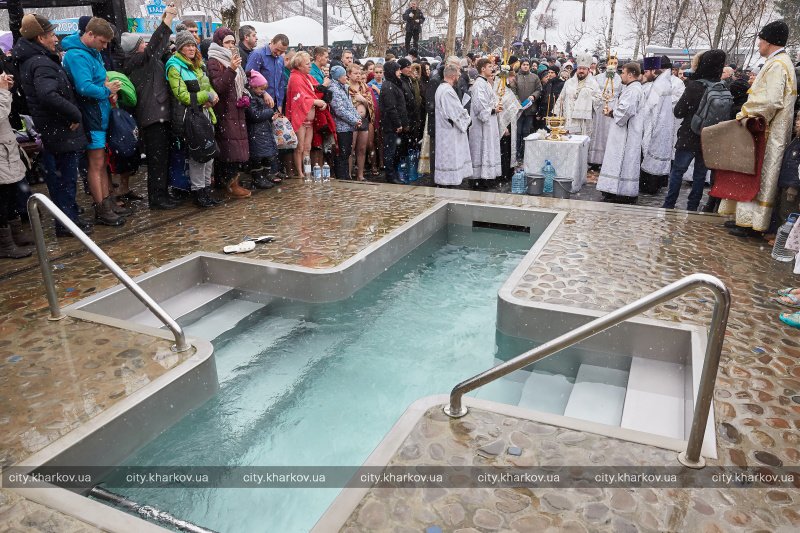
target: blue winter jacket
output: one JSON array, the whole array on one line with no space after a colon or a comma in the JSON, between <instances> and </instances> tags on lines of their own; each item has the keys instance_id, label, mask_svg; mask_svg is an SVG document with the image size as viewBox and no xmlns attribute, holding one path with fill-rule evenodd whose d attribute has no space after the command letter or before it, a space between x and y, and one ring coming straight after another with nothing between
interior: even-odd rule
<instances>
[{"instance_id":1,"label":"blue winter jacket","mask_svg":"<svg viewBox=\"0 0 800 533\"><path fill-rule=\"evenodd\" d=\"M335 120L337 132L350 132L355 130L355 125L361 118L350 97L348 89L337 80L331 82L329 89L333 96L330 105L331 112Z\"/></svg>"},{"instance_id":2,"label":"blue winter jacket","mask_svg":"<svg viewBox=\"0 0 800 533\"><path fill-rule=\"evenodd\" d=\"M84 128L89 131L107 131L111 106L109 101L110 91L105 85L107 72L99 51L89 48L81 42L80 37L77 33L63 39L61 44L66 53L63 59L63 66L73 83L84 119Z\"/></svg>"},{"instance_id":3,"label":"blue winter jacket","mask_svg":"<svg viewBox=\"0 0 800 533\"><path fill-rule=\"evenodd\" d=\"M250 96L250 106L245 109L249 141L249 154L251 160L276 157L278 152L274 135L272 118L275 112L274 109L269 108L264 101L263 97L255 95L251 91Z\"/></svg>"}]
</instances>

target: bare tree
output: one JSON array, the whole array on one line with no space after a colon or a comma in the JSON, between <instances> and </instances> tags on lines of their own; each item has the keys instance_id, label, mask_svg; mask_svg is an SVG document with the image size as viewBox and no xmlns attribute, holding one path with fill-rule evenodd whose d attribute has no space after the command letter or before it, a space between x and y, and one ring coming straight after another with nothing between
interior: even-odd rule
<instances>
[{"instance_id":1,"label":"bare tree","mask_svg":"<svg viewBox=\"0 0 800 533\"><path fill-rule=\"evenodd\" d=\"M579 44L586 36L594 33L594 31L587 27L585 22L575 23L564 33L565 39L572 44L572 48L577 51L579 48Z\"/></svg>"},{"instance_id":2,"label":"bare tree","mask_svg":"<svg viewBox=\"0 0 800 533\"><path fill-rule=\"evenodd\" d=\"M448 56L455 53L455 49L456 31L458 10L459 4L458 0L448 0L449 13L448 14L448 24L445 43L445 55Z\"/></svg>"},{"instance_id":3,"label":"bare tree","mask_svg":"<svg viewBox=\"0 0 800 533\"><path fill-rule=\"evenodd\" d=\"M542 13L536 17L537 23L537 27L544 30L544 40L547 41L547 30L549 29L556 28L558 25L556 18L552 14Z\"/></svg>"},{"instance_id":4,"label":"bare tree","mask_svg":"<svg viewBox=\"0 0 800 533\"><path fill-rule=\"evenodd\" d=\"M616 4L617 0L610 0L610 13L608 27L608 32L607 43L614 43L613 36L614 20L615 16Z\"/></svg>"}]
</instances>

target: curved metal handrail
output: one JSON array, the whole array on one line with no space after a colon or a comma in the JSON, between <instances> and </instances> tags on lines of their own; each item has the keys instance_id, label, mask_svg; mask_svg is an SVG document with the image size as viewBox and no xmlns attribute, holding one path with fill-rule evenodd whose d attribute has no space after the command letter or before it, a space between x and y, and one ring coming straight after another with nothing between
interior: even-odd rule
<instances>
[{"instance_id":1,"label":"curved metal handrail","mask_svg":"<svg viewBox=\"0 0 800 533\"><path fill-rule=\"evenodd\" d=\"M463 395L512 372L527 366L610 328L649 309L696 288L705 287L714 292L715 300L699 389L686 451L679 454L678 459L684 466L701 469L706 463L700 454L714 389L730 307L730 292L721 280L711 275L697 273L686 277L662 288L640 299L590 322L460 383L453 388L450 394L450 404L443 409L449 417L458 418L467 414L468 410L462 403Z\"/></svg>"},{"instance_id":2,"label":"curved metal handrail","mask_svg":"<svg viewBox=\"0 0 800 533\"><path fill-rule=\"evenodd\" d=\"M52 273L47 253L39 211L39 206L43 207L48 211L68 230L106 267L165 325L170 329L175 338L174 351L180 352L190 349L191 345L187 343L184 332L180 325L168 314L135 282L91 239L66 215L47 197L39 193L35 193L30 196L27 203L28 212L33 230L37 253L43 277L51 314L50 320L59 320L67 316L62 313L59 305Z\"/></svg>"}]
</instances>

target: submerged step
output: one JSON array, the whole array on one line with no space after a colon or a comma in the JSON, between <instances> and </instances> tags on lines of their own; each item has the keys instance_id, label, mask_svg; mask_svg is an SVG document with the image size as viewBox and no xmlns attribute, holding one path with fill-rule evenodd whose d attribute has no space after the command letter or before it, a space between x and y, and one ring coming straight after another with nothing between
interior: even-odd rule
<instances>
[{"instance_id":1,"label":"submerged step","mask_svg":"<svg viewBox=\"0 0 800 533\"><path fill-rule=\"evenodd\" d=\"M236 326L237 323L251 314L265 306L264 304L245 300L235 299L225 303L188 326L184 328L188 335L202 338L210 341Z\"/></svg>"},{"instance_id":2,"label":"submerged step","mask_svg":"<svg viewBox=\"0 0 800 533\"><path fill-rule=\"evenodd\" d=\"M176 319L194 310L207 304L229 292L232 288L228 286L211 283L204 283L195 286L188 290L182 292L159 303L160 306L171 316ZM130 320L136 323L148 326L159 327L163 326L160 320L149 310L145 310L131 317Z\"/></svg>"},{"instance_id":3,"label":"submerged step","mask_svg":"<svg viewBox=\"0 0 800 533\"><path fill-rule=\"evenodd\" d=\"M621 423L621 427L684 440L685 422L684 414L685 404L684 394L685 374L684 367L678 364L649 359L634 357L632 360Z\"/></svg>"},{"instance_id":4,"label":"submerged step","mask_svg":"<svg viewBox=\"0 0 800 533\"><path fill-rule=\"evenodd\" d=\"M547 373L538 371L532 371L523 388L521 397L518 406L526 408L561 415L565 410L574 386L564 375Z\"/></svg>"},{"instance_id":5,"label":"submerged step","mask_svg":"<svg viewBox=\"0 0 800 533\"><path fill-rule=\"evenodd\" d=\"M564 413L567 416L614 426L619 426L625 401L626 386L628 375L627 371L591 365L582 364L579 368L575 383Z\"/></svg>"}]
</instances>

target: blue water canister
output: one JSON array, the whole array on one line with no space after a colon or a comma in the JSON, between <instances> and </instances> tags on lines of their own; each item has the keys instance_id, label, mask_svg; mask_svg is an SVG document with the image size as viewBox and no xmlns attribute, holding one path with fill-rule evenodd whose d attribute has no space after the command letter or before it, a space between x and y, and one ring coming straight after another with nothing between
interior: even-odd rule
<instances>
[{"instance_id":1,"label":"blue water canister","mask_svg":"<svg viewBox=\"0 0 800 533\"><path fill-rule=\"evenodd\" d=\"M549 160L546 160L544 165L541 170L542 174L545 179L543 193L552 193L553 191L554 180L556 176L556 171L555 169Z\"/></svg>"},{"instance_id":2,"label":"blue water canister","mask_svg":"<svg viewBox=\"0 0 800 533\"><path fill-rule=\"evenodd\" d=\"M527 184L527 179L524 170L518 170L512 175L511 192L514 194L526 194L528 189Z\"/></svg>"},{"instance_id":3,"label":"blue water canister","mask_svg":"<svg viewBox=\"0 0 800 533\"><path fill-rule=\"evenodd\" d=\"M771 255L775 260L783 262L791 262L795 257L795 252L791 250L786 249L785 245L789 235L800 214L796 213L792 213L787 220L778 230L776 236L775 241Z\"/></svg>"}]
</instances>

